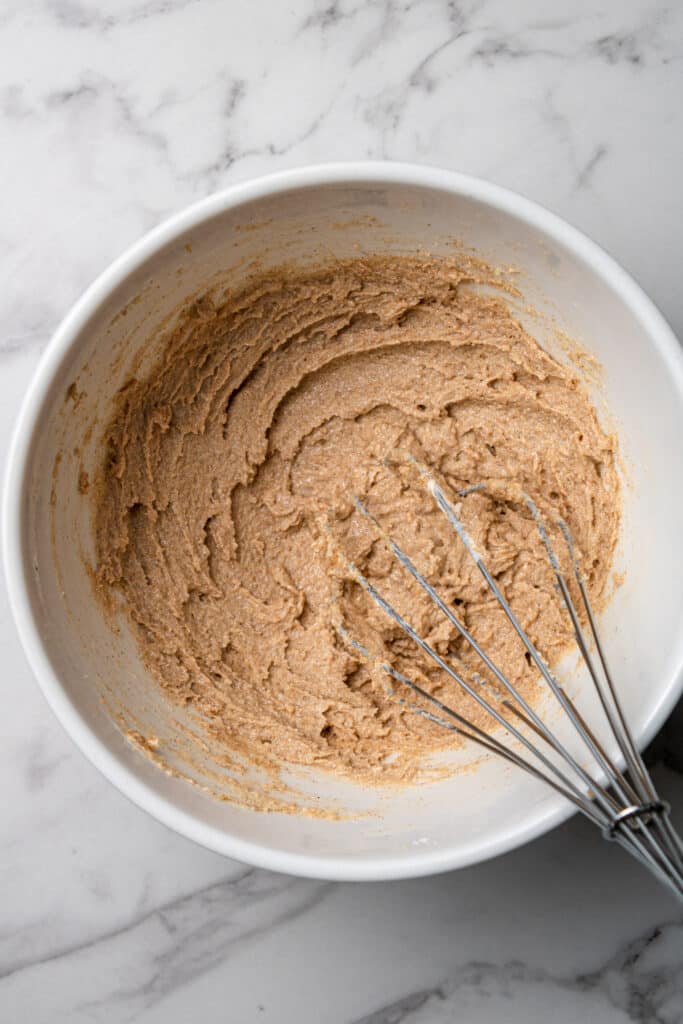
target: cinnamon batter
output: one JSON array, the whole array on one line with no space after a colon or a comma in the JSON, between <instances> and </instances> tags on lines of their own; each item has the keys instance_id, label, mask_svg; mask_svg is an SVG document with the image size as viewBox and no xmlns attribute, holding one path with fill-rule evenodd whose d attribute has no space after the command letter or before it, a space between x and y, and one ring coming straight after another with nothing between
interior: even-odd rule
<instances>
[{"instance_id":1,"label":"cinnamon batter","mask_svg":"<svg viewBox=\"0 0 683 1024\"><path fill-rule=\"evenodd\" d=\"M172 701L192 703L208 733L260 766L315 765L381 782L412 779L425 755L453 739L391 698L385 673L349 644L348 635L456 707L484 720L371 602L346 567L348 556L438 651L470 659L462 640L399 568L373 525L354 510L352 496L361 495L383 526L393 533L507 675L532 695L536 677L487 588L403 455L387 466L386 455L411 452L454 491L488 480L494 492L473 492L461 500L461 515L524 626L552 663L570 641L568 619L560 612L551 574L528 511L506 485L522 486L547 513L565 517L581 554L593 599L601 604L619 525L619 492L614 439L604 433L576 377L542 350L513 317L499 289L494 273L478 264L429 259L377 257L341 263L313 272L274 272L216 305L209 297L191 306L164 344L154 373L132 382L121 393L106 435L106 460L96 487L97 587L104 599L118 598L130 616L144 660Z\"/></svg>"}]
</instances>

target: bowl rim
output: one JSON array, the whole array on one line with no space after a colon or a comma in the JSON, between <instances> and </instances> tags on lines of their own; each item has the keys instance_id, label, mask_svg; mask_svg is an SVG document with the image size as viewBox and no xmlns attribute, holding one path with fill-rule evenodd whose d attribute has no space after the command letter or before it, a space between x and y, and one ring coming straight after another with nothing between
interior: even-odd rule
<instances>
[{"instance_id":1,"label":"bowl rim","mask_svg":"<svg viewBox=\"0 0 683 1024\"><path fill-rule=\"evenodd\" d=\"M30 577L22 512L29 477L30 459L38 424L52 384L85 325L117 287L159 251L208 219L247 203L291 191L328 185L403 185L465 196L522 220L568 248L613 290L643 327L670 374L683 406L683 350L666 320L636 282L613 258L583 233L532 200L493 183L461 173L418 164L378 161L360 161L316 164L269 174L226 188L170 216L127 249L96 278L62 320L45 349L24 396L9 448L2 504L2 545L10 607L28 663L54 714L78 748L120 792L167 827L209 849L257 867L310 878L343 881L387 880L429 875L482 862L529 842L576 813L573 807L556 795L543 812L530 811L516 828L455 847L416 851L409 856L334 856L292 853L235 837L220 828L202 822L161 795L115 756L89 727L63 687L42 641L30 598ZM667 685L652 708L636 740L642 748L667 719L683 688L683 652Z\"/></svg>"}]
</instances>

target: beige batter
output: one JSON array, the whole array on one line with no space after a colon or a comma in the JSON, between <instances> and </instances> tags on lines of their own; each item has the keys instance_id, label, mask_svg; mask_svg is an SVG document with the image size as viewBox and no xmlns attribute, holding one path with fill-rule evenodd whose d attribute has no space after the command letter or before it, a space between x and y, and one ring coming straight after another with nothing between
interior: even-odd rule
<instances>
[{"instance_id":1,"label":"beige batter","mask_svg":"<svg viewBox=\"0 0 683 1024\"><path fill-rule=\"evenodd\" d=\"M348 556L438 651L472 660L461 638L398 567L376 528L353 508L352 496L361 495L384 528L393 533L507 675L533 696L535 675L488 589L423 486L406 452L429 465L452 491L487 481L493 492L475 492L461 500L461 517L531 637L553 662L572 639L533 522L514 487L526 488L545 512L565 517L581 554L591 594L598 605L604 594L618 527L619 493L614 439L604 433L575 376L544 352L515 320L487 268L430 259L376 258L337 264L316 272L271 274L217 306L205 298L184 314L149 378L129 382L108 428L106 461L95 490L99 592L107 601L118 596L133 623L144 660L172 700L193 705L209 734L252 762L275 771L284 764L322 766L366 780L397 782L414 777L425 754L454 741L450 734L414 714L387 693L387 676L351 646L343 631L448 702L489 724L372 603L345 565Z\"/></svg>"}]
</instances>

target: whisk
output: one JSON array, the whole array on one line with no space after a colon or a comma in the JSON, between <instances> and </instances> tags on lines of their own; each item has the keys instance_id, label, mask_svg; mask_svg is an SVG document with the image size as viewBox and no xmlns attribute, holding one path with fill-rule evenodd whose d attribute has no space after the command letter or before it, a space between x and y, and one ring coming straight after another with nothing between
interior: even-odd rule
<instances>
[{"instance_id":1,"label":"whisk","mask_svg":"<svg viewBox=\"0 0 683 1024\"><path fill-rule=\"evenodd\" d=\"M537 526L580 652L595 690L607 724L620 752L620 758L610 756L520 623L441 485L427 468L412 459L422 481L484 579L538 672L581 739L585 757L579 760L548 726L472 635L463 622L392 536L386 533L361 499L354 499L357 510L377 527L400 564L424 591L500 685L502 700L492 699L490 687L457 656L442 656L398 613L352 561L346 564L352 575L373 600L413 643L482 709L492 724L487 730L461 714L387 662L380 661L380 667L399 687L390 686L395 699L426 719L457 734L530 774L567 799L602 831L603 836L624 848L676 895L683 900L683 843L670 823L670 806L659 797L625 718L598 633L596 621L570 531L562 518L556 522L566 547L580 603L575 603L545 522L535 502L524 491L519 494ZM367 659L373 658L368 649L339 625L345 641ZM460 499L475 491L487 491L486 485L478 484L457 492ZM408 692L422 699L422 706L406 698ZM582 617L588 625L588 636L582 625ZM623 760L623 771L616 765Z\"/></svg>"}]
</instances>

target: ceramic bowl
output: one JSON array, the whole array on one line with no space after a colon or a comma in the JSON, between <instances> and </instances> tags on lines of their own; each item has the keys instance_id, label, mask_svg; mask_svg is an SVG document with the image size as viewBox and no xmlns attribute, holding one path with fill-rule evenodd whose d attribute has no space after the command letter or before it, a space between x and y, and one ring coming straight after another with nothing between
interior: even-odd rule
<instances>
[{"instance_id":1,"label":"ceramic bowl","mask_svg":"<svg viewBox=\"0 0 683 1024\"><path fill-rule=\"evenodd\" d=\"M79 473L92 472L102 457L100 435L114 396L138 361L140 373L153 361L156 342L182 302L222 281L236 287L254 270L289 261L304 263L371 252L451 254L462 245L497 265L513 268L521 296L517 312L542 344L566 361L561 330L594 355L603 369L586 380L608 428L618 431L624 471L624 515L616 566L625 578L600 621L603 637L630 722L641 746L658 730L680 694L683 657L683 546L679 536L683 497L683 360L677 341L657 310L625 271L580 232L532 202L486 182L440 170L396 164L358 163L305 168L234 186L178 214L138 242L97 279L64 320L48 346L25 399L12 444L4 497L4 552L11 605L29 662L55 714L83 752L115 786L158 820L208 848L268 869L328 879L383 879L417 876L471 864L525 843L567 817L571 808L559 797L512 767L460 751L464 769L447 779L403 791L369 791L318 772L300 781L318 807L344 806L350 814L342 820L259 813L208 796L201 787L210 764L196 767L196 786L162 771L125 738L120 723L160 737L161 749L173 750L175 721L140 660L126 623L113 631L94 599L86 564L94 557L89 504L79 492ZM571 670L576 693L585 689L585 678Z\"/></svg>"}]
</instances>

